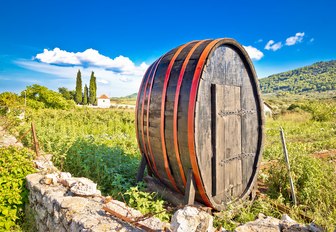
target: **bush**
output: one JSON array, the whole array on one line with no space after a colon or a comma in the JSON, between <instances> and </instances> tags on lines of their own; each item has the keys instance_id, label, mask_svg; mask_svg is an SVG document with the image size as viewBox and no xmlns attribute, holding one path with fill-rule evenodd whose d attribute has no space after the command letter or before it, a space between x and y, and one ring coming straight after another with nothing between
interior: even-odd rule
<instances>
[{"instance_id":1,"label":"bush","mask_svg":"<svg viewBox=\"0 0 336 232\"><path fill-rule=\"evenodd\" d=\"M84 176L96 181L103 194L107 194L120 199L120 194L128 190L130 187L135 185L135 177L139 161L139 157L132 156L124 152L121 148L115 147L109 147L99 141L95 141L94 137L89 137L91 138L77 140L68 150L64 162L64 170L68 171L77 176Z\"/></svg>"},{"instance_id":2,"label":"bush","mask_svg":"<svg viewBox=\"0 0 336 232\"><path fill-rule=\"evenodd\" d=\"M154 216L156 217L163 221L169 221L171 215L168 213L164 207L164 201L158 198L157 193L151 193L145 192L140 190L138 186L134 187L131 187L125 194L127 197L127 201L130 206L139 210L141 213L146 214L150 213L155 215Z\"/></svg>"},{"instance_id":3,"label":"bush","mask_svg":"<svg viewBox=\"0 0 336 232\"><path fill-rule=\"evenodd\" d=\"M25 187L25 176L35 171L32 161L33 157L32 153L26 149L17 148L13 147L7 148L0 148L0 231L4 230L17 229L22 222L24 214L24 206L28 199L28 191Z\"/></svg>"},{"instance_id":4,"label":"bush","mask_svg":"<svg viewBox=\"0 0 336 232\"><path fill-rule=\"evenodd\" d=\"M314 218L316 223L327 227L333 224L336 224L336 176L335 170L331 164L316 158L306 155L295 154L290 156L291 173L294 181L296 196L300 208L313 218ZM288 178L287 169L284 161L282 159L271 167L269 171L268 183L270 196L274 198L278 198L282 196L285 198L285 202L289 203L291 201L290 192L290 188Z\"/></svg>"},{"instance_id":5,"label":"bush","mask_svg":"<svg viewBox=\"0 0 336 232\"><path fill-rule=\"evenodd\" d=\"M4 93L0 93L0 115L5 115L11 111L13 111L13 110L22 112L21 108L23 108L24 103L22 98L20 98L17 94L9 92L2 92Z\"/></svg>"},{"instance_id":6,"label":"bush","mask_svg":"<svg viewBox=\"0 0 336 232\"><path fill-rule=\"evenodd\" d=\"M311 102L303 106L303 110L304 109L312 114L312 120L322 122L331 120L336 117L336 108L335 104L330 103L326 102Z\"/></svg>"},{"instance_id":7,"label":"bush","mask_svg":"<svg viewBox=\"0 0 336 232\"><path fill-rule=\"evenodd\" d=\"M27 105L32 108L37 109L43 108L64 109L69 109L75 106L75 103L71 100L66 100L61 94L48 89L46 87L35 84L31 86L27 86L26 90L21 93L23 97L26 91L27 103Z\"/></svg>"}]
</instances>

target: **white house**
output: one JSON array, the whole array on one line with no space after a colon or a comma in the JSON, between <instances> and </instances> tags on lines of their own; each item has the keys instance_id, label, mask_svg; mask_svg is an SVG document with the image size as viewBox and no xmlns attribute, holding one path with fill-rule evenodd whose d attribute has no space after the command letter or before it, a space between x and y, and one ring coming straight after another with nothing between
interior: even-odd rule
<instances>
[{"instance_id":1,"label":"white house","mask_svg":"<svg viewBox=\"0 0 336 232\"><path fill-rule=\"evenodd\" d=\"M110 98L104 94L100 96L97 100L97 106L100 108L109 108L110 106Z\"/></svg>"}]
</instances>

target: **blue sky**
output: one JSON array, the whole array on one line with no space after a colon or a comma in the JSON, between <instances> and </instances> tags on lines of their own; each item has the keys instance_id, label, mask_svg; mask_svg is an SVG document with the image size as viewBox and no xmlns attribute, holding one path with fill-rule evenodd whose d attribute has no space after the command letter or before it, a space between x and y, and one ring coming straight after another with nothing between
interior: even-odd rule
<instances>
[{"instance_id":1,"label":"blue sky","mask_svg":"<svg viewBox=\"0 0 336 232\"><path fill-rule=\"evenodd\" d=\"M213 0L201 1L110 1L106 0L86 1L55 0L7 1L2 0L0 4L0 92L7 91L20 92L28 85L37 84L44 85L54 90L63 86L74 90L76 73L79 68L82 72L83 83L88 83L91 71L95 72L98 83L98 94L106 93L110 96L124 96L137 91L143 74L148 66L157 58L172 48L190 41L200 39L231 37L245 46L253 60L258 76L262 77L310 64L317 61L336 59L336 2L331 0L311 1L296 0L274 1Z\"/></svg>"}]
</instances>

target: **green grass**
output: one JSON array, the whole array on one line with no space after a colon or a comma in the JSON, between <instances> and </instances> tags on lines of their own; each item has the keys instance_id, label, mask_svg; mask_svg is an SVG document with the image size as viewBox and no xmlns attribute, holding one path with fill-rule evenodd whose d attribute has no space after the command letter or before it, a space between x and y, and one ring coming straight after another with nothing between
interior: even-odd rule
<instances>
[{"instance_id":1,"label":"green grass","mask_svg":"<svg viewBox=\"0 0 336 232\"><path fill-rule=\"evenodd\" d=\"M276 120L269 118L267 119L266 128L266 138L263 156L264 160L271 160L282 157L282 149L280 140L279 129L281 126L283 129L285 134L286 142L289 154L295 155L298 154L311 154L323 150L336 149L336 124L335 120L326 121L320 122L311 120L311 114L304 112L290 112L279 116Z\"/></svg>"},{"instance_id":2,"label":"green grass","mask_svg":"<svg viewBox=\"0 0 336 232\"><path fill-rule=\"evenodd\" d=\"M270 161L271 165L259 174L266 183L268 187L268 196L273 199L281 199L282 204L291 205L290 189L288 181L288 176L283 154L279 131L280 126L284 129L291 168L291 172L293 177L298 203L297 211L293 211L291 216L295 218L299 218L298 212L303 212L313 219L318 224L323 226L326 230L331 231L335 229L336 221L336 178L335 165L327 160L316 158L313 154L320 151L331 150L336 149L336 118L329 115L335 115L336 111L336 102L328 99L318 102L309 100L296 103L298 107L290 107L290 111L284 111L273 119L268 118L266 124L266 138L263 159L265 161Z\"/></svg>"}]
</instances>

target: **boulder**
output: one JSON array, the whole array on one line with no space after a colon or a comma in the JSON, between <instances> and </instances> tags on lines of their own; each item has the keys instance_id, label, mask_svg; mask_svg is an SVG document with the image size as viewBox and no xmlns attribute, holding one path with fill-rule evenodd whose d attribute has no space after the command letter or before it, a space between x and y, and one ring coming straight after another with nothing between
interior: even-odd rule
<instances>
[{"instance_id":1,"label":"boulder","mask_svg":"<svg viewBox=\"0 0 336 232\"><path fill-rule=\"evenodd\" d=\"M264 218L261 218L251 222L249 222L236 228L235 232L281 232L280 227L280 220L272 217L268 217Z\"/></svg>"},{"instance_id":2,"label":"boulder","mask_svg":"<svg viewBox=\"0 0 336 232\"><path fill-rule=\"evenodd\" d=\"M205 232L216 231L213 227L213 217L209 214L206 212L195 207L190 206L186 206L182 209L180 209L175 212L172 218L170 227L173 232L195 232L193 231L201 232Z\"/></svg>"},{"instance_id":3,"label":"boulder","mask_svg":"<svg viewBox=\"0 0 336 232\"><path fill-rule=\"evenodd\" d=\"M70 190L71 192L76 195L81 196L90 196L101 195L100 191L98 190L97 189L97 184L90 180L91 179L83 178L72 178L72 180L75 179L75 181L70 184L69 182ZM71 179L66 179L69 180Z\"/></svg>"}]
</instances>

